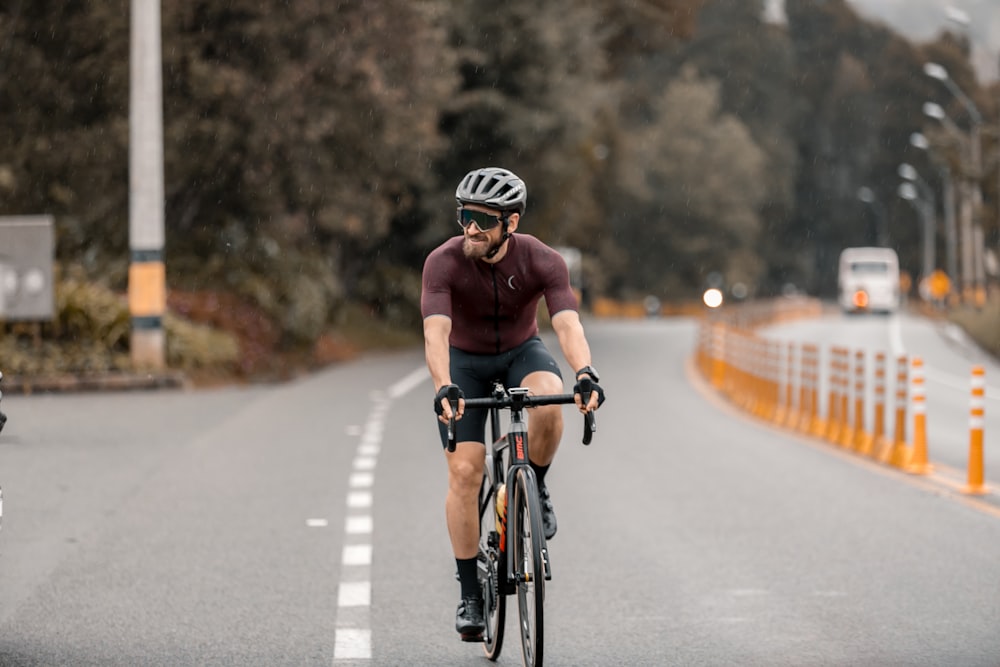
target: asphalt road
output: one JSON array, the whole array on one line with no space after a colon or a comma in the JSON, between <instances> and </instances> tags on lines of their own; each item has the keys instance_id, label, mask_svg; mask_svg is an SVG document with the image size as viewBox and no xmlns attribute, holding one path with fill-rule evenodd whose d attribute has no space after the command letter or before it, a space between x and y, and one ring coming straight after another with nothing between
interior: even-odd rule
<instances>
[{"instance_id":1,"label":"asphalt road","mask_svg":"<svg viewBox=\"0 0 1000 667\"><path fill-rule=\"evenodd\" d=\"M10 421L0 437L0 478L5 500L0 546L0 665L485 665L479 646L460 643L452 626L458 591L444 520L445 473L419 350L350 362L291 384L215 390L4 397ZM554 572L546 598L546 665L1000 665L1000 514L916 479L745 417L707 392L689 373L695 322L674 320L586 323L607 396L592 446L579 444L581 420L567 408L567 434L548 480L561 525L550 546ZM499 665L519 665L516 637L509 636Z\"/></svg>"}]
</instances>

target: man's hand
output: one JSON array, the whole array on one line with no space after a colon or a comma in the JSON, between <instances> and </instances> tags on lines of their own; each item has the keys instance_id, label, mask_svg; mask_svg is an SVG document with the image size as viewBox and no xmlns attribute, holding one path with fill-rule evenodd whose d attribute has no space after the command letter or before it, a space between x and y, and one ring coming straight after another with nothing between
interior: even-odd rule
<instances>
[{"instance_id":1,"label":"man's hand","mask_svg":"<svg viewBox=\"0 0 1000 667\"><path fill-rule=\"evenodd\" d=\"M598 409L605 399L604 390L588 376L577 380L573 390L575 403L580 411L585 414ZM584 405L582 397L582 392L588 389L587 385L589 385L589 398L588 403Z\"/></svg>"},{"instance_id":2,"label":"man's hand","mask_svg":"<svg viewBox=\"0 0 1000 667\"><path fill-rule=\"evenodd\" d=\"M457 390L458 398L458 408L455 414L455 419L460 420L464 413L464 394L458 386L453 384L442 385L435 396L434 403L434 409L441 422L447 424L452 415L452 409L448 396L449 390L453 389Z\"/></svg>"}]
</instances>

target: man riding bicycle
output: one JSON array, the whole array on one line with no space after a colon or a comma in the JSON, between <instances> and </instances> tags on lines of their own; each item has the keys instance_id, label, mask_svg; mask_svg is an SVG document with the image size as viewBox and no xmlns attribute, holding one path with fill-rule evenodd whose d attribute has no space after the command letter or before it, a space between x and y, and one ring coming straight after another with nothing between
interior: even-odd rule
<instances>
[{"instance_id":1,"label":"man riding bicycle","mask_svg":"<svg viewBox=\"0 0 1000 667\"><path fill-rule=\"evenodd\" d=\"M511 171L493 167L473 170L462 179L456 191L458 222L464 233L448 240L429 254L423 267L421 305L424 327L426 361L436 391L435 402L443 446L447 444L446 425L453 412L445 394L454 385L461 391L456 415L456 450L448 454L449 486L446 499L446 518L461 585L461 601L457 609L456 628L465 641L480 641L484 627L483 609L476 563L479 536L478 493L483 475L486 411L476 410L464 415L464 397L487 397L496 378L509 387L526 387L535 395L562 393L563 382L559 366L540 338L536 316L538 300L544 295L553 328L567 363L576 371L576 403L581 412L595 411L603 400L598 374L591 364L590 349L580 321L576 296L570 288L567 266L560 254L531 235L515 234L526 207L526 185ZM528 430L531 464L537 478L546 539L556 534L556 518L545 479L564 430L560 406L555 405L533 408ZM588 375L594 383L588 405L583 405L579 394L578 379Z\"/></svg>"}]
</instances>

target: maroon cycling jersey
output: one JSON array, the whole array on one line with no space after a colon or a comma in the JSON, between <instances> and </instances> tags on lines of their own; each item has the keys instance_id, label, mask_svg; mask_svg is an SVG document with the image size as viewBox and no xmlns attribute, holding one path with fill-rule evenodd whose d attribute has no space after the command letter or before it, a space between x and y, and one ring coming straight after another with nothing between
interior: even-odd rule
<instances>
[{"instance_id":1,"label":"maroon cycling jersey","mask_svg":"<svg viewBox=\"0 0 1000 667\"><path fill-rule=\"evenodd\" d=\"M474 354L496 354L512 349L538 333L536 314L539 299L544 295L550 316L565 310L578 310L577 299L570 286L567 266L560 254L531 235L511 234L505 256L493 265L480 259L467 259L462 250L463 236L453 237L431 252L425 261L422 279L421 308L423 318L441 314L452 319L449 345Z\"/></svg>"}]
</instances>

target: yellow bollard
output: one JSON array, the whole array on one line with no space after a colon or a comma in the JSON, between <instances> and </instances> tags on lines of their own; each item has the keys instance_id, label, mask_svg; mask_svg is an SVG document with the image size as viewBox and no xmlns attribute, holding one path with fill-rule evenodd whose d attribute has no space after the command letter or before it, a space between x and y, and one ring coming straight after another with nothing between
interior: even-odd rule
<instances>
[{"instance_id":1,"label":"yellow bollard","mask_svg":"<svg viewBox=\"0 0 1000 667\"><path fill-rule=\"evenodd\" d=\"M815 345L804 344L802 350L802 390L800 394L800 400L802 407L800 411L800 420L798 426L799 430L805 433L811 432L816 416L816 375L815 370L817 349Z\"/></svg>"},{"instance_id":2,"label":"yellow bollard","mask_svg":"<svg viewBox=\"0 0 1000 667\"><path fill-rule=\"evenodd\" d=\"M819 408L819 404L820 398L819 394L820 366L820 356L818 347L813 349L812 373L811 380L812 384L811 395L811 410L809 426L809 433L816 436L821 436L825 432L826 426L820 415Z\"/></svg>"},{"instance_id":3,"label":"yellow bollard","mask_svg":"<svg viewBox=\"0 0 1000 667\"><path fill-rule=\"evenodd\" d=\"M973 495L982 495L988 492L988 488L984 485L984 464L983 460L985 373L983 366L975 366L972 370L971 397L970 406L970 446L968 468L968 485L963 489L965 493Z\"/></svg>"},{"instance_id":4,"label":"yellow bollard","mask_svg":"<svg viewBox=\"0 0 1000 667\"><path fill-rule=\"evenodd\" d=\"M884 352L876 352L875 367L874 407L874 419L872 439L866 446L858 451L863 454L876 457L886 447L885 438L885 375L886 357Z\"/></svg>"},{"instance_id":5,"label":"yellow bollard","mask_svg":"<svg viewBox=\"0 0 1000 667\"><path fill-rule=\"evenodd\" d=\"M793 428L797 424L802 407L801 401L796 407L795 400L795 369L796 347L794 342L787 342L787 349L785 396L784 402L785 406L784 419L779 423L788 428Z\"/></svg>"},{"instance_id":6,"label":"yellow bollard","mask_svg":"<svg viewBox=\"0 0 1000 667\"><path fill-rule=\"evenodd\" d=\"M912 459L907 467L907 471L916 474L928 474L933 469L928 460L926 432L926 398L925 375L922 358L916 356L912 361L912 376L911 380L912 392L913 422L913 436Z\"/></svg>"},{"instance_id":7,"label":"yellow bollard","mask_svg":"<svg viewBox=\"0 0 1000 667\"><path fill-rule=\"evenodd\" d=\"M725 382L726 373L725 362L725 325L716 323L712 325L711 330L711 381L713 386L718 389L722 388Z\"/></svg>"},{"instance_id":8,"label":"yellow bollard","mask_svg":"<svg viewBox=\"0 0 1000 667\"><path fill-rule=\"evenodd\" d=\"M864 429L865 409L864 405L865 389L865 351L857 350L855 354L855 393L854 416L854 439L853 446L856 451L860 452L870 448L872 435Z\"/></svg>"},{"instance_id":9,"label":"yellow bollard","mask_svg":"<svg viewBox=\"0 0 1000 667\"><path fill-rule=\"evenodd\" d=\"M810 419L810 403L811 397L809 391L811 374L810 376L810 345L803 343L800 354L800 365L799 396L798 403L799 407L798 414L798 421L793 424L793 427L803 432L808 431Z\"/></svg>"},{"instance_id":10,"label":"yellow bollard","mask_svg":"<svg viewBox=\"0 0 1000 667\"><path fill-rule=\"evenodd\" d=\"M909 461L910 453L905 440L906 428L906 414L908 363L907 355L899 355L897 359L896 411L894 438L888 463L894 467L905 468Z\"/></svg>"},{"instance_id":11,"label":"yellow bollard","mask_svg":"<svg viewBox=\"0 0 1000 667\"><path fill-rule=\"evenodd\" d=\"M841 354L842 380L841 409L840 407L841 421L841 429L838 444L843 447L847 448L852 446L855 438L855 432L854 427L849 418L850 396L850 353L849 349L843 348Z\"/></svg>"},{"instance_id":12,"label":"yellow bollard","mask_svg":"<svg viewBox=\"0 0 1000 667\"><path fill-rule=\"evenodd\" d=\"M833 347L830 351L828 403L826 429L823 435L828 441L836 443L839 435L841 420L839 413L840 403L840 373L839 348Z\"/></svg>"}]
</instances>

